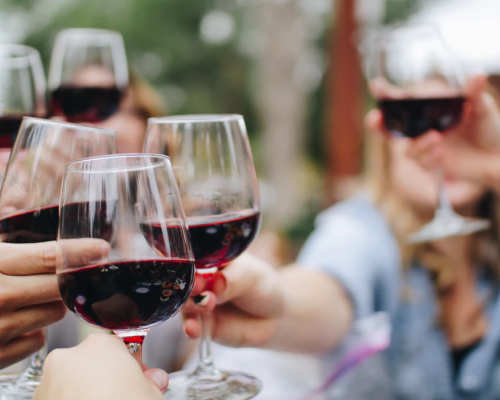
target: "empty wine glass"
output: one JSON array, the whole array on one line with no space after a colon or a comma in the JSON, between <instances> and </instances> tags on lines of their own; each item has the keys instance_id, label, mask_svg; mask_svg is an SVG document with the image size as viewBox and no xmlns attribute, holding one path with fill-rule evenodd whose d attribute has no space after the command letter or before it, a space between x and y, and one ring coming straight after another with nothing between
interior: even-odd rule
<instances>
[{"instance_id":1,"label":"empty wine glass","mask_svg":"<svg viewBox=\"0 0 500 400\"><path fill-rule=\"evenodd\" d=\"M197 272L207 277L208 281L217 270L223 268L247 249L259 230L261 220L258 184L243 117L239 115L189 115L149 119L144 151L165 154L171 157L175 175L179 186L191 237ZM171 374L169 388L165 399L188 398L238 400L253 398L260 390L262 384L257 378L240 372L218 370L213 363L211 349L211 314L203 314L200 318L202 329L199 364L195 371L182 371ZM152 231L157 229L154 220L151 226Z\"/></svg>"},{"instance_id":2,"label":"empty wine glass","mask_svg":"<svg viewBox=\"0 0 500 400\"><path fill-rule=\"evenodd\" d=\"M57 268L58 285L63 299L68 308L84 321L98 327L111 330L126 343L130 351L142 365L142 344L149 328L174 316L182 307L188 299L194 283L195 270L187 224L179 193L168 157L150 154L125 154L121 155L87 158L67 165L61 193L58 242L65 256ZM103 249L101 253L83 260L70 256L75 249L94 244ZM154 229L149 221L155 221Z\"/></svg>"},{"instance_id":3,"label":"empty wine glass","mask_svg":"<svg viewBox=\"0 0 500 400\"><path fill-rule=\"evenodd\" d=\"M462 117L464 105L467 100L464 95L465 78L456 59L451 55L437 29L432 26L424 24L415 24L396 27L381 35L376 46L376 56L370 78L370 89L378 102L378 106L383 115L385 127L395 140L399 137L416 138L432 130L446 134L460 123ZM465 218L454 212L445 191L442 172L440 168L436 172L438 183L438 205L433 220L408 237L408 243L418 243L438 240L450 236L465 235L487 229L490 225L490 221L474 218Z\"/></svg>"},{"instance_id":4,"label":"empty wine glass","mask_svg":"<svg viewBox=\"0 0 500 400\"><path fill-rule=\"evenodd\" d=\"M10 243L35 243L56 240L59 221L59 200L65 165L69 162L84 157L116 153L116 140L114 131L30 117L24 117L10 157L0 194L0 241ZM31 399L34 391L41 381L43 363L46 353L45 347L32 356L30 366L10 385L5 388L4 393L17 399Z\"/></svg>"},{"instance_id":5,"label":"empty wine glass","mask_svg":"<svg viewBox=\"0 0 500 400\"><path fill-rule=\"evenodd\" d=\"M118 111L122 97L128 85L128 70L125 49L122 36L117 32L98 29L67 29L60 32L56 38L52 55L49 73L49 89L51 93L52 115L61 116L72 122L99 122L105 120Z\"/></svg>"}]
</instances>

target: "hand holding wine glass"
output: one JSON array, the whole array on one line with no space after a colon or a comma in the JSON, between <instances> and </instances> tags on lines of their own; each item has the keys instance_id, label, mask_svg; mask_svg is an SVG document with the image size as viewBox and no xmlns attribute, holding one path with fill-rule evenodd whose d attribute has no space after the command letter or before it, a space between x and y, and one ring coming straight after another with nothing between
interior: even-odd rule
<instances>
[{"instance_id":1,"label":"hand holding wine glass","mask_svg":"<svg viewBox=\"0 0 500 400\"><path fill-rule=\"evenodd\" d=\"M187 217L197 271L210 281L216 271L222 269L246 250L256 235L260 226L260 202L256 175L243 117L238 115L189 115L163 118L153 118L149 120L145 146L145 151L166 154L171 158ZM181 371L171 375L169 392L167 398L186 396L202 398L242 400L252 398L259 392L261 384L255 377L242 373L218 370L213 364L211 352L211 317L209 313L201 313L202 333L199 364L195 372ZM160 236L162 221L151 220L145 227L145 236L150 243L154 243L154 238Z\"/></svg>"},{"instance_id":2,"label":"hand holding wine glass","mask_svg":"<svg viewBox=\"0 0 500 400\"><path fill-rule=\"evenodd\" d=\"M116 151L115 133L109 130L29 117L24 118L10 158L0 195L0 237L2 242L15 243L36 243L56 240L59 221L59 200L65 164L83 156L110 154ZM31 365L17 379L13 384L8 386L5 390L16 394L19 398L30 399L41 377L45 348L32 357Z\"/></svg>"},{"instance_id":3,"label":"hand holding wine glass","mask_svg":"<svg viewBox=\"0 0 500 400\"><path fill-rule=\"evenodd\" d=\"M465 85L465 78L457 63L449 52L438 31L431 26L422 24L417 24L393 28L379 38L376 48L376 55L370 78L370 90L377 100L380 114L372 114L368 119L369 123L382 125L385 132L390 132L396 141L401 137L415 139L430 131L453 135L459 126L477 123L487 126L490 122L477 117L473 118L464 118L464 109L470 107L465 96L472 95L474 105L468 114L481 116L485 111L482 102L476 100L481 98L481 90L472 86L468 94ZM443 171L438 167L437 172L439 187L438 206L433 220L411 235L408 239L410 243L417 243L433 241L447 237L465 235L486 229L490 226L490 221L462 217L453 211L445 191L443 180Z\"/></svg>"},{"instance_id":4,"label":"hand holding wine glass","mask_svg":"<svg viewBox=\"0 0 500 400\"><path fill-rule=\"evenodd\" d=\"M149 400L162 400L161 393L167 390L168 376L163 370L147 370L143 373L136 361L132 358L123 342L113 336L104 334L94 334L74 348L54 350L47 358L44 368L44 376L41 384L35 393L34 400L67 400L73 398L78 392L78 399L85 400L109 399L132 400L138 399Z\"/></svg>"},{"instance_id":5,"label":"hand holding wine glass","mask_svg":"<svg viewBox=\"0 0 500 400\"><path fill-rule=\"evenodd\" d=\"M414 159L423 167L429 169L441 168L445 174L461 179L466 179L486 186L498 191L500 179L500 162L498 156L500 152L500 110L493 97L487 92L486 83L486 77L479 75L471 78L466 86L464 91L467 101L463 119L458 125L450 129L449 134L443 136L439 131L432 130L410 141L407 146L407 155ZM386 129L382 113L377 108L369 112L365 120L366 126L370 131L383 133Z\"/></svg>"},{"instance_id":6,"label":"hand holding wine glass","mask_svg":"<svg viewBox=\"0 0 500 400\"><path fill-rule=\"evenodd\" d=\"M61 195L58 241L65 255L70 244L90 238L104 240L111 251L99 258L76 265L69 264L66 257L62 258L57 268L59 289L66 306L84 321L98 327L111 330L125 342L142 366L142 344L149 328L174 316L182 307L188 299L193 286L195 270L185 217L178 191L168 158L164 156L147 154L120 155L89 158L67 164ZM148 221L159 221L153 229L149 228Z\"/></svg>"}]
</instances>

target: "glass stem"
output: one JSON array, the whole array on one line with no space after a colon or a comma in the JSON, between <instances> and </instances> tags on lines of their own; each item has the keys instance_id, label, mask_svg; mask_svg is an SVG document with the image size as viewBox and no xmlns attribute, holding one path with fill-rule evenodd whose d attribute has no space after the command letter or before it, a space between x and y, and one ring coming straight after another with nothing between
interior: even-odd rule
<instances>
[{"instance_id":1,"label":"glass stem","mask_svg":"<svg viewBox=\"0 0 500 400\"><path fill-rule=\"evenodd\" d=\"M198 365L194 373L195 376L203 380L211 380L213 381L222 380L222 373L214 366L212 356L212 343L211 332L212 314L210 313L199 314L199 321L201 325L202 333L200 340L199 355L200 356Z\"/></svg>"},{"instance_id":2,"label":"glass stem","mask_svg":"<svg viewBox=\"0 0 500 400\"><path fill-rule=\"evenodd\" d=\"M131 354L141 366L141 368L143 364L142 359L142 351L143 343L147 334L149 331L149 329L140 329L142 330L126 331L117 330L113 331L115 335L121 338L124 342L129 350Z\"/></svg>"},{"instance_id":3,"label":"glass stem","mask_svg":"<svg viewBox=\"0 0 500 400\"><path fill-rule=\"evenodd\" d=\"M442 170L443 169L439 168L436 170L436 174L438 183L438 207L436 210L436 217L441 217L454 216L455 214L452 207L448 197L446 193L444 182L444 175Z\"/></svg>"},{"instance_id":4,"label":"glass stem","mask_svg":"<svg viewBox=\"0 0 500 400\"><path fill-rule=\"evenodd\" d=\"M22 381L40 381L42 377L43 364L48 351L47 336L48 330L44 328L45 342L43 347L37 352L32 355L30 365L26 369L18 378Z\"/></svg>"}]
</instances>

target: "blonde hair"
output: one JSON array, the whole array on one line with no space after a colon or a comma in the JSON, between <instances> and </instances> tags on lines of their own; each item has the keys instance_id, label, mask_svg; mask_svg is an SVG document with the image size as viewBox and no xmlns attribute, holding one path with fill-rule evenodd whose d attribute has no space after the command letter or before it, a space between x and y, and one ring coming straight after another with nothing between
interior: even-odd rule
<instances>
[{"instance_id":1,"label":"blonde hair","mask_svg":"<svg viewBox=\"0 0 500 400\"><path fill-rule=\"evenodd\" d=\"M406 242L406 238L410 233L415 231L426 222L416 212L413 206L404 200L393 188L390 177L391 157L389 139L379 133L369 132L366 139L367 147L367 156L366 171L363 182L366 188L372 195L376 204L387 219L399 245L403 269L408 269L413 261L418 260L431 273L437 294L441 295L451 288L455 280L455 271L450 262L440 255L429 245L424 244L416 245L411 245ZM474 249L473 260L479 263L494 274L496 280L500 275L500 243L497 232L499 224L498 217L499 213L498 198L488 191L478 205L479 216L492 220L493 229L476 237Z\"/></svg>"}]
</instances>

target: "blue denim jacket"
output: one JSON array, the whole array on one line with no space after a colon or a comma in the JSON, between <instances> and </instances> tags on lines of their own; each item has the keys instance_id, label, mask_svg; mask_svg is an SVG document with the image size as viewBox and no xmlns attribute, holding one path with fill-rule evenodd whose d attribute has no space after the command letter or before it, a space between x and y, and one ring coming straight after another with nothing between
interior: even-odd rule
<instances>
[{"instance_id":1,"label":"blue denim jacket","mask_svg":"<svg viewBox=\"0 0 500 400\"><path fill-rule=\"evenodd\" d=\"M393 398L408 400L454 400L463 399L486 400L500 399L500 301L495 284L478 279L478 290L489 292L490 303L487 310L490 321L489 330L480 344L463 361L456 380L453 380L450 352L444 332L436 325L438 304L430 278L425 269L415 263L407 273L402 272L398 246L383 215L367 196L357 196L327 210L318 217L317 228L306 243L297 262L308 268L321 269L334 277L341 283L352 300L357 317L361 318L377 311L390 312L393 329L391 346L385 355L385 361L382 365L392 382ZM411 288L410 300L402 300L401 289L403 282ZM376 387L378 382L372 381L372 386Z\"/></svg>"}]
</instances>

